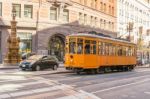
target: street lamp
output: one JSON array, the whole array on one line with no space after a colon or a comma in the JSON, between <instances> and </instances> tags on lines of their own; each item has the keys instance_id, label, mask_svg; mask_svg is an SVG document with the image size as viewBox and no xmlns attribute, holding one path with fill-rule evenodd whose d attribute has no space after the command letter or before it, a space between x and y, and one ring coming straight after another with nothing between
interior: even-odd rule
<instances>
[{"instance_id":1,"label":"street lamp","mask_svg":"<svg viewBox=\"0 0 150 99\"><path fill-rule=\"evenodd\" d=\"M129 36L128 39L130 43L131 41L131 33L133 30L134 23L133 22L129 22L127 26L127 31L129 32Z\"/></svg>"},{"instance_id":2,"label":"street lamp","mask_svg":"<svg viewBox=\"0 0 150 99\"><path fill-rule=\"evenodd\" d=\"M13 20L15 20L16 16L16 10L14 6L13 5L12 14Z\"/></svg>"}]
</instances>

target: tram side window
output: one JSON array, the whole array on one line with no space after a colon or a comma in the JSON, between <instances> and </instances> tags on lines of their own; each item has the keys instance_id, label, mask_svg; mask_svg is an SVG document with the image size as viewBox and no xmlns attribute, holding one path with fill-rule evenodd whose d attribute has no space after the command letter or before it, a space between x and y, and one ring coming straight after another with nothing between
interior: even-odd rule
<instances>
[{"instance_id":1,"label":"tram side window","mask_svg":"<svg viewBox=\"0 0 150 99\"><path fill-rule=\"evenodd\" d=\"M102 53L102 43L100 42L98 42L98 54L101 55Z\"/></svg>"},{"instance_id":2,"label":"tram side window","mask_svg":"<svg viewBox=\"0 0 150 99\"><path fill-rule=\"evenodd\" d=\"M92 47L92 54L96 54L96 41L91 41Z\"/></svg>"},{"instance_id":3,"label":"tram side window","mask_svg":"<svg viewBox=\"0 0 150 99\"><path fill-rule=\"evenodd\" d=\"M82 54L83 52L83 44L78 43L77 48L77 52L78 54Z\"/></svg>"},{"instance_id":4,"label":"tram side window","mask_svg":"<svg viewBox=\"0 0 150 99\"><path fill-rule=\"evenodd\" d=\"M109 55L113 55L113 47L111 43L109 46Z\"/></svg>"},{"instance_id":5,"label":"tram side window","mask_svg":"<svg viewBox=\"0 0 150 99\"><path fill-rule=\"evenodd\" d=\"M96 45L93 45L93 54L96 54Z\"/></svg>"},{"instance_id":6,"label":"tram side window","mask_svg":"<svg viewBox=\"0 0 150 99\"><path fill-rule=\"evenodd\" d=\"M121 45L118 49L118 56L122 56L122 48Z\"/></svg>"},{"instance_id":7,"label":"tram side window","mask_svg":"<svg viewBox=\"0 0 150 99\"><path fill-rule=\"evenodd\" d=\"M105 43L102 43L102 55L105 55Z\"/></svg>"},{"instance_id":8,"label":"tram side window","mask_svg":"<svg viewBox=\"0 0 150 99\"><path fill-rule=\"evenodd\" d=\"M123 56L126 56L126 48L124 47L122 47L122 52Z\"/></svg>"},{"instance_id":9,"label":"tram side window","mask_svg":"<svg viewBox=\"0 0 150 99\"><path fill-rule=\"evenodd\" d=\"M133 48L133 54L131 55L135 56L135 48Z\"/></svg>"},{"instance_id":10,"label":"tram side window","mask_svg":"<svg viewBox=\"0 0 150 99\"><path fill-rule=\"evenodd\" d=\"M82 54L83 52L83 39L78 39L77 50L77 54Z\"/></svg>"},{"instance_id":11,"label":"tram side window","mask_svg":"<svg viewBox=\"0 0 150 99\"><path fill-rule=\"evenodd\" d=\"M134 48L132 46L131 51L131 56L134 56Z\"/></svg>"},{"instance_id":12,"label":"tram side window","mask_svg":"<svg viewBox=\"0 0 150 99\"><path fill-rule=\"evenodd\" d=\"M109 44L106 44L105 49L106 55L109 55Z\"/></svg>"},{"instance_id":13,"label":"tram side window","mask_svg":"<svg viewBox=\"0 0 150 99\"><path fill-rule=\"evenodd\" d=\"M85 54L90 54L90 44L86 44L85 47Z\"/></svg>"},{"instance_id":14,"label":"tram side window","mask_svg":"<svg viewBox=\"0 0 150 99\"><path fill-rule=\"evenodd\" d=\"M128 47L126 47L126 56L128 56Z\"/></svg>"},{"instance_id":15,"label":"tram side window","mask_svg":"<svg viewBox=\"0 0 150 99\"><path fill-rule=\"evenodd\" d=\"M131 49L132 48L128 47L128 56L131 56Z\"/></svg>"},{"instance_id":16,"label":"tram side window","mask_svg":"<svg viewBox=\"0 0 150 99\"><path fill-rule=\"evenodd\" d=\"M76 44L75 42L70 42L69 47L69 51L70 53L75 54L76 50L75 52Z\"/></svg>"},{"instance_id":17,"label":"tram side window","mask_svg":"<svg viewBox=\"0 0 150 99\"><path fill-rule=\"evenodd\" d=\"M116 54L116 48L114 44L112 47L112 52L115 57Z\"/></svg>"}]
</instances>

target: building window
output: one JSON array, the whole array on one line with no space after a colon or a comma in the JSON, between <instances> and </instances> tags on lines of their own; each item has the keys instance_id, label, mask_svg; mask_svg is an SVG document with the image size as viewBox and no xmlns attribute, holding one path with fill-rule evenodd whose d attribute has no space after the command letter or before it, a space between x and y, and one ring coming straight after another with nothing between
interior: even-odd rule
<instances>
[{"instance_id":1,"label":"building window","mask_svg":"<svg viewBox=\"0 0 150 99\"><path fill-rule=\"evenodd\" d=\"M91 26L93 26L93 16L89 17L91 18L90 21Z\"/></svg>"},{"instance_id":2,"label":"building window","mask_svg":"<svg viewBox=\"0 0 150 99\"><path fill-rule=\"evenodd\" d=\"M0 16L2 16L2 3L0 1Z\"/></svg>"},{"instance_id":3,"label":"building window","mask_svg":"<svg viewBox=\"0 0 150 99\"><path fill-rule=\"evenodd\" d=\"M13 4L14 9L15 7L16 13L16 17L19 17L20 19L21 15L21 4Z\"/></svg>"},{"instance_id":4,"label":"building window","mask_svg":"<svg viewBox=\"0 0 150 99\"><path fill-rule=\"evenodd\" d=\"M114 31L114 22L112 22L112 31Z\"/></svg>"},{"instance_id":5,"label":"building window","mask_svg":"<svg viewBox=\"0 0 150 99\"><path fill-rule=\"evenodd\" d=\"M53 7L51 7L50 10L50 20L57 20L57 8Z\"/></svg>"},{"instance_id":6,"label":"building window","mask_svg":"<svg viewBox=\"0 0 150 99\"><path fill-rule=\"evenodd\" d=\"M81 5L83 1L83 0L78 1L80 2Z\"/></svg>"},{"instance_id":7,"label":"building window","mask_svg":"<svg viewBox=\"0 0 150 99\"><path fill-rule=\"evenodd\" d=\"M91 7L93 7L93 0L91 0Z\"/></svg>"},{"instance_id":8,"label":"building window","mask_svg":"<svg viewBox=\"0 0 150 99\"><path fill-rule=\"evenodd\" d=\"M104 20L104 29L106 29L106 20Z\"/></svg>"},{"instance_id":9,"label":"building window","mask_svg":"<svg viewBox=\"0 0 150 99\"><path fill-rule=\"evenodd\" d=\"M100 10L103 11L103 3L101 1L100 6Z\"/></svg>"},{"instance_id":10,"label":"building window","mask_svg":"<svg viewBox=\"0 0 150 99\"><path fill-rule=\"evenodd\" d=\"M94 27L97 27L97 17L95 17L94 22Z\"/></svg>"},{"instance_id":11,"label":"building window","mask_svg":"<svg viewBox=\"0 0 150 99\"><path fill-rule=\"evenodd\" d=\"M102 30L102 26L103 22L102 24L103 20L101 18L100 20L100 27Z\"/></svg>"},{"instance_id":12,"label":"building window","mask_svg":"<svg viewBox=\"0 0 150 99\"><path fill-rule=\"evenodd\" d=\"M84 5L87 5L87 0L84 0Z\"/></svg>"},{"instance_id":13,"label":"building window","mask_svg":"<svg viewBox=\"0 0 150 99\"><path fill-rule=\"evenodd\" d=\"M95 0L95 9L97 9L98 1L99 0Z\"/></svg>"},{"instance_id":14,"label":"building window","mask_svg":"<svg viewBox=\"0 0 150 99\"><path fill-rule=\"evenodd\" d=\"M111 6L109 6L109 14L111 14Z\"/></svg>"},{"instance_id":15,"label":"building window","mask_svg":"<svg viewBox=\"0 0 150 99\"><path fill-rule=\"evenodd\" d=\"M108 25L108 29L111 30L111 22L109 22Z\"/></svg>"},{"instance_id":16,"label":"building window","mask_svg":"<svg viewBox=\"0 0 150 99\"><path fill-rule=\"evenodd\" d=\"M24 17L28 18L32 18L33 6L31 5L24 5Z\"/></svg>"},{"instance_id":17,"label":"building window","mask_svg":"<svg viewBox=\"0 0 150 99\"><path fill-rule=\"evenodd\" d=\"M82 13L79 13L79 23L82 24L83 24L84 20L84 17Z\"/></svg>"},{"instance_id":18,"label":"building window","mask_svg":"<svg viewBox=\"0 0 150 99\"><path fill-rule=\"evenodd\" d=\"M20 54L27 53L31 53L32 51L32 33L17 33L17 35L20 39L19 48L20 46L19 52L20 50Z\"/></svg>"},{"instance_id":19,"label":"building window","mask_svg":"<svg viewBox=\"0 0 150 99\"><path fill-rule=\"evenodd\" d=\"M84 14L84 24L87 25L87 16L88 15Z\"/></svg>"},{"instance_id":20,"label":"building window","mask_svg":"<svg viewBox=\"0 0 150 99\"><path fill-rule=\"evenodd\" d=\"M112 7L112 15L114 15L114 7Z\"/></svg>"},{"instance_id":21,"label":"building window","mask_svg":"<svg viewBox=\"0 0 150 99\"><path fill-rule=\"evenodd\" d=\"M106 4L104 2L104 11L105 13L107 9L106 8Z\"/></svg>"},{"instance_id":22,"label":"building window","mask_svg":"<svg viewBox=\"0 0 150 99\"><path fill-rule=\"evenodd\" d=\"M69 22L69 11L65 9L63 11L63 19L65 22Z\"/></svg>"}]
</instances>

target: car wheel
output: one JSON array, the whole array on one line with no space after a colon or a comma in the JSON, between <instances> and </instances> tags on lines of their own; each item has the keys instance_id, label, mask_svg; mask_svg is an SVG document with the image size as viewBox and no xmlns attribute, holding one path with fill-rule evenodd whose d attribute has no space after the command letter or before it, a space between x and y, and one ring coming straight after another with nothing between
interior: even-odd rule
<instances>
[{"instance_id":1,"label":"car wheel","mask_svg":"<svg viewBox=\"0 0 150 99\"><path fill-rule=\"evenodd\" d=\"M35 68L36 71L40 71L40 69L41 69L39 65L38 64Z\"/></svg>"},{"instance_id":2,"label":"car wheel","mask_svg":"<svg viewBox=\"0 0 150 99\"><path fill-rule=\"evenodd\" d=\"M54 65L53 68L53 70L57 70L58 66L56 65Z\"/></svg>"},{"instance_id":3,"label":"car wheel","mask_svg":"<svg viewBox=\"0 0 150 99\"><path fill-rule=\"evenodd\" d=\"M20 70L25 71L27 69L22 69L24 68L20 69Z\"/></svg>"}]
</instances>

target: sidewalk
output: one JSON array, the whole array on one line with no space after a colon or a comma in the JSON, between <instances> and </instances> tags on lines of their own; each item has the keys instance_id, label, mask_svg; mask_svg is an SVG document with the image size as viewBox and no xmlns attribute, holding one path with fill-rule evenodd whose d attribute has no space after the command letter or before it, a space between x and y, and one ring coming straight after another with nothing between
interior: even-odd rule
<instances>
[{"instance_id":1,"label":"sidewalk","mask_svg":"<svg viewBox=\"0 0 150 99\"><path fill-rule=\"evenodd\" d=\"M19 66L6 66L2 64L0 64L0 69L19 69Z\"/></svg>"},{"instance_id":2,"label":"sidewalk","mask_svg":"<svg viewBox=\"0 0 150 99\"><path fill-rule=\"evenodd\" d=\"M147 65L135 66L138 68L150 68L150 64L145 64Z\"/></svg>"}]
</instances>

